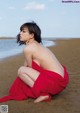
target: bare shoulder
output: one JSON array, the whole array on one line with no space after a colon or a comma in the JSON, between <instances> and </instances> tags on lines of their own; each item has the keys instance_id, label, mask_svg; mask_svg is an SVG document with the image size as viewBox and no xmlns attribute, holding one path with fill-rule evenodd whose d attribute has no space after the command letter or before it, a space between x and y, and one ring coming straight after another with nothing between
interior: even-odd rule
<instances>
[{"instance_id":1,"label":"bare shoulder","mask_svg":"<svg viewBox=\"0 0 80 113\"><path fill-rule=\"evenodd\" d=\"M26 46L23 51L25 53L32 53L36 51L38 46L36 45L38 44L32 43L31 44Z\"/></svg>"}]
</instances>

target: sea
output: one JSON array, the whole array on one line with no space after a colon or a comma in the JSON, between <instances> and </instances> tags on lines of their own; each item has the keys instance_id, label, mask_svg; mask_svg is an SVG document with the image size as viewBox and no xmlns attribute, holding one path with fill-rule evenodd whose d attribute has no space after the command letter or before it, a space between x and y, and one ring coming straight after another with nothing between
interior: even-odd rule
<instances>
[{"instance_id":1,"label":"sea","mask_svg":"<svg viewBox=\"0 0 80 113\"><path fill-rule=\"evenodd\" d=\"M20 53L22 53L23 49L25 46L25 45L18 46L20 45L18 44L17 43L16 39L0 39L0 60L8 57L16 55ZM45 47L54 46L55 44L55 42L43 39L42 42L42 43Z\"/></svg>"}]
</instances>

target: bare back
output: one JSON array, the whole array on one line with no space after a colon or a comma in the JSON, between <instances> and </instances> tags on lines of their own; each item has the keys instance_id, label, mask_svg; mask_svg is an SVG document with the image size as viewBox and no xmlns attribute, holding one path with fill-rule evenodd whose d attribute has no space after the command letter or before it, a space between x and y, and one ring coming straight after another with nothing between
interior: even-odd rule
<instances>
[{"instance_id":1,"label":"bare back","mask_svg":"<svg viewBox=\"0 0 80 113\"><path fill-rule=\"evenodd\" d=\"M45 47L41 44L36 42L33 43L26 47L28 48L32 48L30 49L34 52L32 52L33 60L39 65L43 68L47 70L53 71L59 74L63 77L64 75L64 70L62 66L59 62L55 56L49 49Z\"/></svg>"}]
</instances>

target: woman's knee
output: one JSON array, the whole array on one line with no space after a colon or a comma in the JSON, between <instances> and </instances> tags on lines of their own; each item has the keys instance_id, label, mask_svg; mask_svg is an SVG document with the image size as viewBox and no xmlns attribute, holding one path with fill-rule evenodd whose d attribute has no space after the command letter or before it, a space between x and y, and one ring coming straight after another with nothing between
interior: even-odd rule
<instances>
[{"instance_id":1,"label":"woman's knee","mask_svg":"<svg viewBox=\"0 0 80 113\"><path fill-rule=\"evenodd\" d=\"M24 74L25 72L25 66L21 66L18 70L18 76L20 76Z\"/></svg>"}]
</instances>

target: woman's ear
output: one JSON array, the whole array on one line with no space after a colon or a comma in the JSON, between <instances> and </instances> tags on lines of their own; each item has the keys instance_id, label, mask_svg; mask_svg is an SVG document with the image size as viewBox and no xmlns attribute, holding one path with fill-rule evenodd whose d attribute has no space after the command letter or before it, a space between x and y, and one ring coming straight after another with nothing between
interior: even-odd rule
<instances>
[{"instance_id":1,"label":"woman's ear","mask_svg":"<svg viewBox=\"0 0 80 113\"><path fill-rule=\"evenodd\" d=\"M34 38L34 33L32 33L31 36L31 38Z\"/></svg>"}]
</instances>

